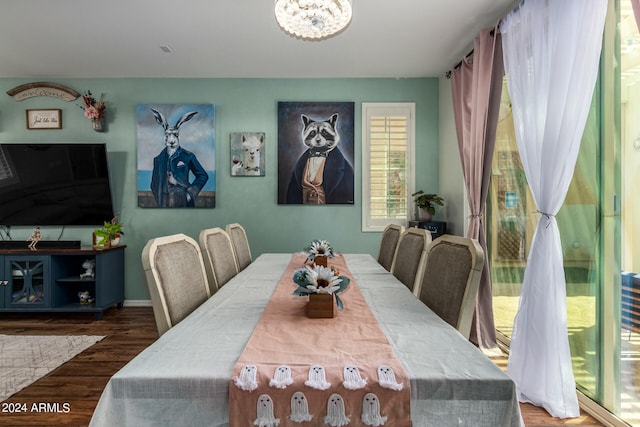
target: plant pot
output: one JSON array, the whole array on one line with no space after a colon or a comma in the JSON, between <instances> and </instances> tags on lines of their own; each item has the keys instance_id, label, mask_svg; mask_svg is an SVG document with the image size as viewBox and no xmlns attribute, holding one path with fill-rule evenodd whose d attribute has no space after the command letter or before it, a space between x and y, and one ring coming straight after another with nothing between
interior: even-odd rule
<instances>
[{"instance_id":1,"label":"plant pot","mask_svg":"<svg viewBox=\"0 0 640 427\"><path fill-rule=\"evenodd\" d=\"M431 221L432 219L432 214L425 209L421 208L419 208L419 217L420 221Z\"/></svg>"},{"instance_id":2,"label":"plant pot","mask_svg":"<svg viewBox=\"0 0 640 427\"><path fill-rule=\"evenodd\" d=\"M111 242L110 240L106 240L102 243L97 243L102 239L98 237L97 237L95 233L96 232L92 233L92 247L96 249L103 249L110 248L111 246Z\"/></svg>"},{"instance_id":3,"label":"plant pot","mask_svg":"<svg viewBox=\"0 0 640 427\"><path fill-rule=\"evenodd\" d=\"M328 258L325 256L316 256L314 259L314 264L325 267L327 267L328 263Z\"/></svg>"},{"instance_id":4,"label":"plant pot","mask_svg":"<svg viewBox=\"0 0 640 427\"><path fill-rule=\"evenodd\" d=\"M308 318L331 318L335 317L336 311L336 306L334 302L334 296L330 294L309 294L309 301L306 307L306 313Z\"/></svg>"}]
</instances>

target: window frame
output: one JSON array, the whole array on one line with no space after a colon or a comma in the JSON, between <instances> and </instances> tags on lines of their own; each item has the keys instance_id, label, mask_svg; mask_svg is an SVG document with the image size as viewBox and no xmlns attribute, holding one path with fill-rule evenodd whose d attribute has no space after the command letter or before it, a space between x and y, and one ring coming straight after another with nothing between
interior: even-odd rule
<instances>
[{"instance_id":1,"label":"window frame","mask_svg":"<svg viewBox=\"0 0 640 427\"><path fill-rule=\"evenodd\" d=\"M415 191L415 143L416 137L415 102L386 103L382 102L363 102L362 107L362 232L381 232L388 224L396 224L407 227L413 211L413 200L411 196ZM405 218L372 219L370 213L370 196L371 192L370 183L371 174L370 161L370 122L373 115L378 116L404 116L407 120L407 140L406 151L407 155L406 168L406 178L407 184L406 199L407 213Z\"/></svg>"}]
</instances>

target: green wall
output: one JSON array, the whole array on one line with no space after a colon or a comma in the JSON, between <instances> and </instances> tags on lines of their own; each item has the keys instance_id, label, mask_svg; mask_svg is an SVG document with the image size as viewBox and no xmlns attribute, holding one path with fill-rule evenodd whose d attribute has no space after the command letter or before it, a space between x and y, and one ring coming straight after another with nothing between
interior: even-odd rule
<instances>
[{"instance_id":1,"label":"green wall","mask_svg":"<svg viewBox=\"0 0 640 427\"><path fill-rule=\"evenodd\" d=\"M0 79L0 142L107 142L112 188L116 212L120 212L125 232L123 242L126 246L126 299L145 300L149 298L143 278L140 259L142 248L151 237L182 232L196 239L201 229L225 225L232 222L241 223L247 231L254 258L265 252L291 252L300 250L313 238L328 239L338 251L377 254L381 234L361 232L361 102L416 102L417 165L416 188L436 192L438 188L438 80L434 78L412 79L67 79L41 78L36 80L14 79ZM136 134L135 105L149 103L211 103L215 105L217 192L215 209L143 209L137 207L136 188ZM355 101L355 204L347 206L282 206L277 204L277 101ZM94 133L88 120L84 118L78 102L66 102L48 97L36 97L17 102L4 93L17 86L35 81L52 82L65 85L81 93L90 89L95 96L104 93L107 104L107 132ZM229 170L229 133L243 131L266 132L266 176L251 178L231 178ZM62 130L25 130L25 109L62 108ZM90 245L92 228L79 227L42 227L44 239L79 239ZM14 240L27 239L32 229L13 227L11 233Z\"/></svg>"}]
</instances>

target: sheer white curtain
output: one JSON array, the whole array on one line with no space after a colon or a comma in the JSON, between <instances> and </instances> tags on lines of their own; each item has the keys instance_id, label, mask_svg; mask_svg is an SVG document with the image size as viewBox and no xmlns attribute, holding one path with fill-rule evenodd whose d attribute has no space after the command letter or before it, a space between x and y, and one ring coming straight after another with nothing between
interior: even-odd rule
<instances>
[{"instance_id":1,"label":"sheer white curtain","mask_svg":"<svg viewBox=\"0 0 640 427\"><path fill-rule=\"evenodd\" d=\"M597 77L607 0L524 0L518 8L505 17L501 24L505 70L512 106L517 143L523 165L540 217L532 242L524 276L519 308L514 322L507 373L516 382L520 400L544 407L551 415L563 418L580 416L569 348L566 312L566 285L560 236L555 216L564 201L572 176Z\"/></svg>"}]
</instances>

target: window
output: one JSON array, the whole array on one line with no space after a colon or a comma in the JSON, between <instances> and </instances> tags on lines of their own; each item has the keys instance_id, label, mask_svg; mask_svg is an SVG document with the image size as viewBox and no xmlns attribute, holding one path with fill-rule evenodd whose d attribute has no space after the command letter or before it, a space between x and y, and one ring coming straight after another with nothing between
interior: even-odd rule
<instances>
[{"instance_id":1,"label":"window","mask_svg":"<svg viewBox=\"0 0 640 427\"><path fill-rule=\"evenodd\" d=\"M415 111L415 103L362 103L362 124L363 146L362 150L363 190L363 231L381 231L389 224L393 223L406 226L413 206L411 196L414 187Z\"/></svg>"}]
</instances>

